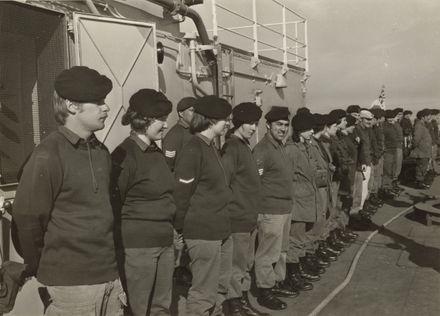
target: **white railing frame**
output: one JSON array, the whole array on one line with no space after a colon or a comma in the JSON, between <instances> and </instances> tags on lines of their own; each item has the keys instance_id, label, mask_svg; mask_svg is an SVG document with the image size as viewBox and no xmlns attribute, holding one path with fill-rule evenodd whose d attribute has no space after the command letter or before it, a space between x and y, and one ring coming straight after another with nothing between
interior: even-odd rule
<instances>
[{"instance_id":1,"label":"white railing frame","mask_svg":"<svg viewBox=\"0 0 440 316\"><path fill-rule=\"evenodd\" d=\"M304 68L308 73L308 50L307 19L289 8L284 4L277 0L270 0L281 7L282 22L278 23L259 23L257 19L257 0L252 0L252 18L246 16L236 12L218 3L217 0L212 0L212 16L213 26L212 30L214 41L218 40L220 31L226 31L245 38L251 40L253 44L253 50L250 50L253 54L255 60L259 61L259 53L267 51L282 51L282 61L285 68L290 62L297 64L304 62ZM252 24L243 26L227 27L218 24L217 13L217 7ZM267 30L281 36L283 44L281 48L262 40L258 38L258 32L260 28ZM298 40L298 24L304 24L304 42ZM288 11L300 19L300 21L287 21L286 14ZM294 37L287 35L287 26L294 25ZM252 28L252 37L237 31ZM282 25L282 32L275 30L270 26L279 26ZM262 48L258 45L261 44L271 48ZM289 46L289 42L293 42L295 44ZM290 54L295 59L289 59ZM303 56L299 51L303 49Z\"/></svg>"}]
</instances>

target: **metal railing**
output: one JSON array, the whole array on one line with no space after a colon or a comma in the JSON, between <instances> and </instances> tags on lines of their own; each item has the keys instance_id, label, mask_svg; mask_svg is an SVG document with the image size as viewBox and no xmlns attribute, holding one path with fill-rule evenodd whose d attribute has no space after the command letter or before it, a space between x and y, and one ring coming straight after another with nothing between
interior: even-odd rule
<instances>
[{"instance_id":1,"label":"metal railing","mask_svg":"<svg viewBox=\"0 0 440 316\"><path fill-rule=\"evenodd\" d=\"M212 22L213 26L211 32L215 42L224 42L228 39L219 37L219 32L227 32L248 40L252 43L252 49L248 49L253 55L256 66L259 62L259 56L267 52L280 52L280 55L276 55L276 60L282 60L284 67L288 67L288 64L298 66L304 68L308 73L308 49L307 26L307 19L289 8L283 3L277 0L248 0L246 1L240 0L240 6L244 6L250 3L252 7L252 17L241 14L223 4L228 0L210 0L212 11ZM274 5L280 8L281 22L271 23L261 23L257 12L257 8L263 8ZM249 25L229 26L224 25L229 21L219 21L218 9L231 16L250 23ZM263 29L274 36L274 38L261 34ZM278 40L282 39L282 47L279 47L273 39ZM242 31L252 29L252 36L246 34ZM282 26L282 31L272 28ZM291 25L294 29L288 29ZM289 35L290 30L293 34Z\"/></svg>"}]
</instances>

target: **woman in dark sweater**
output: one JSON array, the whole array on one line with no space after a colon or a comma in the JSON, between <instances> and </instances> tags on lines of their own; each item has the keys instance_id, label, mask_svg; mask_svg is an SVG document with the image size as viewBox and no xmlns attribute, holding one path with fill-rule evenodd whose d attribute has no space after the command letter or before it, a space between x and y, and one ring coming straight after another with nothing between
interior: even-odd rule
<instances>
[{"instance_id":1,"label":"woman in dark sweater","mask_svg":"<svg viewBox=\"0 0 440 316\"><path fill-rule=\"evenodd\" d=\"M195 135L184 147L175 165L176 184L174 193L177 209L175 224L178 233L183 233L191 261L190 266L193 276L192 285L189 290L186 304L187 308L187 315L209 315L209 310L215 305L214 316L221 308L221 304L227 291L232 262L232 251L231 226L228 210L228 204L231 194L225 172L218 152L214 145L214 138L224 135L228 127L227 118L231 113L232 107L226 100L213 96L206 96L197 100L194 107L195 113L190 125L191 132Z\"/></svg>"},{"instance_id":2,"label":"woman in dark sweater","mask_svg":"<svg viewBox=\"0 0 440 316\"><path fill-rule=\"evenodd\" d=\"M114 167L113 174L118 190L119 206L121 226L121 239L124 255L124 270L130 309L135 316L145 316L148 312L152 315L170 315L169 309L171 301L172 278L174 266L173 233L173 221L175 213L175 206L173 196L174 179L163 154L154 141L161 139L167 126L166 119L172 108L171 102L160 92L150 89L141 89L130 98L130 105L127 112L122 119L122 125L131 125L131 134L115 150L112 154Z\"/></svg>"}]
</instances>

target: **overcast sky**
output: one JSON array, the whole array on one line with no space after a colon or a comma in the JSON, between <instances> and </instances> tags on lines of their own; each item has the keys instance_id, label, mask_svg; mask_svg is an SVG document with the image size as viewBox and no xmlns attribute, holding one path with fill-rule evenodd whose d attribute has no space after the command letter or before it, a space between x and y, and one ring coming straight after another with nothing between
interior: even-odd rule
<instances>
[{"instance_id":1,"label":"overcast sky","mask_svg":"<svg viewBox=\"0 0 440 316\"><path fill-rule=\"evenodd\" d=\"M307 83L307 103L314 111L324 111L331 107L344 107L349 104L358 104L368 107L377 96L383 83L385 87L387 107L401 106L416 109L428 106L440 106L440 0L288 0L289 6L307 16L309 29L309 66L311 76Z\"/></svg>"}]
</instances>

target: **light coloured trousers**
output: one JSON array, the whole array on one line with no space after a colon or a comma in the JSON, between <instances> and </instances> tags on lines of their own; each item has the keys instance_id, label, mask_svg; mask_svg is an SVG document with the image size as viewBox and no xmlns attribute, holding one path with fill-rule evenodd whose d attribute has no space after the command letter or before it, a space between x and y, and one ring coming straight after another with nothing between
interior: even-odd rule
<instances>
[{"instance_id":1,"label":"light coloured trousers","mask_svg":"<svg viewBox=\"0 0 440 316\"><path fill-rule=\"evenodd\" d=\"M242 297L242 291L250 291L251 281L250 271L254 263L256 229L252 232L244 232L232 233L233 248L232 257L232 272L227 295L227 299Z\"/></svg>"},{"instance_id":2,"label":"light coloured trousers","mask_svg":"<svg viewBox=\"0 0 440 316\"><path fill-rule=\"evenodd\" d=\"M47 291L50 296L51 302L45 312L45 316L99 316L103 315L114 316L123 316L123 309L126 304L126 298L120 280L115 280L101 284L72 286L47 286Z\"/></svg>"},{"instance_id":3,"label":"light coloured trousers","mask_svg":"<svg viewBox=\"0 0 440 316\"><path fill-rule=\"evenodd\" d=\"M355 182L353 196L353 206L351 212L358 213L363 207L365 202L368 197L368 186L371 174L371 166L367 166L363 174L359 171L356 171L355 178Z\"/></svg>"},{"instance_id":4,"label":"light coloured trousers","mask_svg":"<svg viewBox=\"0 0 440 316\"><path fill-rule=\"evenodd\" d=\"M255 265L256 283L258 288L272 288L278 282L284 280L286 273L286 261L289 244L289 238L291 214L259 214L257 223L258 231L258 246L255 255Z\"/></svg>"},{"instance_id":5,"label":"light coloured trousers","mask_svg":"<svg viewBox=\"0 0 440 316\"><path fill-rule=\"evenodd\" d=\"M210 310L214 307L213 315L220 315L223 301L225 300L230 280L232 265L232 258L233 246L232 237L230 236L224 240L201 240L187 239L186 242L190 259L191 259L190 266L193 277L191 286L188 292L186 304L186 315L197 316L203 316L210 315Z\"/></svg>"}]
</instances>

